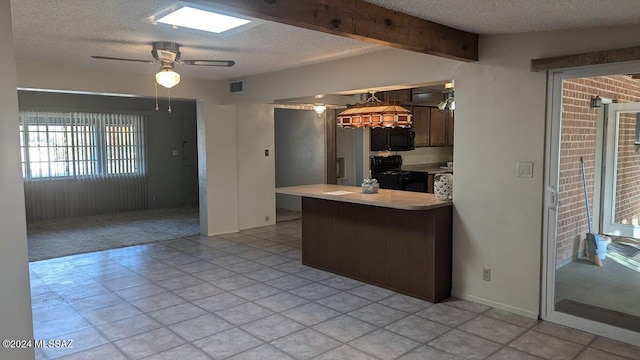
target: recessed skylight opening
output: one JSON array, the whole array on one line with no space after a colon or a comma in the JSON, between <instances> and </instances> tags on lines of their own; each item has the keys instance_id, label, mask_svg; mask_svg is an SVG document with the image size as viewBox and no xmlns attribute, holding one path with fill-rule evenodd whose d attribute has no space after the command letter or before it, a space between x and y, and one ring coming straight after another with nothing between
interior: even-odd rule
<instances>
[{"instance_id":1,"label":"recessed skylight opening","mask_svg":"<svg viewBox=\"0 0 640 360\"><path fill-rule=\"evenodd\" d=\"M217 13L194 8L188 6L184 6L156 20L158 22L176 26L183 27L216 33L221 33L249 23L252 21L243 19Z\"/></svg>"}]
</instances>

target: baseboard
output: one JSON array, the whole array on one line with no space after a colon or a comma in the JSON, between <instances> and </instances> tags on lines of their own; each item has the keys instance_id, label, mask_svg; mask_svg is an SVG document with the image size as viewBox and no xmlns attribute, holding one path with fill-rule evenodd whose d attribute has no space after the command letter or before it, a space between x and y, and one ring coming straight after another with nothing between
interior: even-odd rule
<instances>
[{"instance_id":1,"label":"baseboard","mask_svg":"<svg viewBox=\"0 0 640 360\"><path fill-rule=\"evenodd\" d=\"M495 301L482 298L467 294L462 294L452 291L452 296L461 299L470 301L502 310L536 320L539 318L539 312L533 312L521 308L515 307Z\"/></svg>"}]
</instances>

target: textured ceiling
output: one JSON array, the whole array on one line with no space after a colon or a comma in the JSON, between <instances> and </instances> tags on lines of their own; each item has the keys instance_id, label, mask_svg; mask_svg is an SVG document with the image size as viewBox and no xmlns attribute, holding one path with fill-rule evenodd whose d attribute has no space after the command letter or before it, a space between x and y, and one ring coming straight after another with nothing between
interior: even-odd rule
<instances>
[{"instance_id":1,"label":"textured ceiling","mask_svg":"<svg viewBox=\"0 0 640 360\"><path fill-rule=\"evenodd\" d=\"M365 0L365 1L462 30L480 34L502 34L601 27L620 25L640 24L640 0L634 0L400 0Z\"/></svg>"},{"instance_id":2,"label":"textured ceiling","mask_svg":"<svg viewBox=\"0 0 640 360\"><path fill-rule=\"evenodd\" d=\"M46 61L56 63L68 63L104 69L118 68L125 71L155 73L160 66L138 63L91 59L90 55L96 55L151 60L151 41L172 41L182 44L182 59L211 59L236 60L236 65L231 68L188 66L176 66L176 70L183 76L211 79L226 79L296 67L338 58L357 55L377 50L381 46L275 23L265 22L230 35L219 35L186 29L175 30L164 24L153 25L147 18L176 2L167 0L12 0L13 26L17 60Z\"/></svg>"},{"instance_id":3,"label":"textured ceiling","mask_svg":"<svg viewBox=\"0 0 640 360\"><path fill-rule=\"evenodd\" d=\"M148 17L177 2L170 0L11 0L17 60L75 64L107 70L117 68L123 71L155 73L154 65L91 59L90 55L96 55L142 59L151 59L149 42L158 41L173 41L183 44L182 59L230 59L236 61L236 66L229 68L179 66L175 69L184 76L211 79L232 79L377 51L384 47L332 35L266 22L231 35L217 35L182 29L175 30L168 26L151 24ZM511 33L640 23L640 0L366 0L379 5L464 30L484 34Z\"/></svg>"}]
</instances>

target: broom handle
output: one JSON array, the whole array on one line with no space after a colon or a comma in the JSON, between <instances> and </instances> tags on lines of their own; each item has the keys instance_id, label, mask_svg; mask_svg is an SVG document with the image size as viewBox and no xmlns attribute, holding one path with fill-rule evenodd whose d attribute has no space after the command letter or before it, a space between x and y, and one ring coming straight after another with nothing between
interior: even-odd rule
<instances>
[{"instance_id":1,"label":"broom handle","mask_svg":"<svg viewBox=\"0 0 640 360\"><path fill-rule=\"evenodd\" d=\"M586 208L587 212L588 228L589 233L592 233L592 227L590 211L588 199L587 188L585 170L583 157L580 157L581 166L582 170L583 183L585 198Z\"/></svg>"}]
</instances>

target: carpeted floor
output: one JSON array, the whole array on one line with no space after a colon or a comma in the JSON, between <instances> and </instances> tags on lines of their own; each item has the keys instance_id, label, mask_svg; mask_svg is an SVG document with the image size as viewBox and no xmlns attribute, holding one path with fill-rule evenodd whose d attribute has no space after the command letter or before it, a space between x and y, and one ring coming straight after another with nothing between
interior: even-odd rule
<instances>
[{"instance_id":1,"label":"carpeted floor","mask_svg":"<svg viewBox=\"0 0 640 360\"><path fill-rule=\"evenodd\" d=\"M48 220L27 224L27 234L29 250L29 261L35 261L77 254L117 248L185 237L199 235L199 210L197 206L188 206L179 208L163 209L152 209L77 218Z\"/></svg>"},{"instance_id":2,"label":"carpeted floor","mask_svg":"<svg viewBox=\"0 0 640 360\"><path fill-rule=\"evenodd\" d=\"M163 209L152 209L77 218L47 220L28 224L27 231L30 262L78 254L118 248L186 237L194 236L200 234L199 223L199 211L197 206L188 206L179 208ZM280 222L296 220L301 218L301 212L277 209L276 221Z\"/></svg>"},{"instance_id":3,"label":"carpeted floor","mask_svg":"<svg viewBox=\"0 0 640 360\"><path fill-rule=\"evenodd\" d=\"M294 211L285 209L276 209L276 222L278 223L288 221L297 220L302 218L302 213L298 211Z\"/></svg>"}]
</instances>

